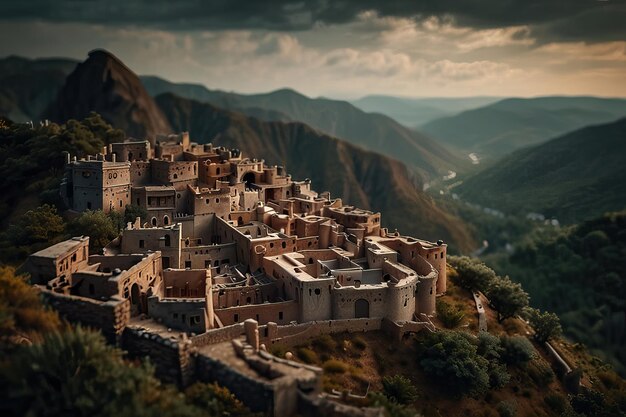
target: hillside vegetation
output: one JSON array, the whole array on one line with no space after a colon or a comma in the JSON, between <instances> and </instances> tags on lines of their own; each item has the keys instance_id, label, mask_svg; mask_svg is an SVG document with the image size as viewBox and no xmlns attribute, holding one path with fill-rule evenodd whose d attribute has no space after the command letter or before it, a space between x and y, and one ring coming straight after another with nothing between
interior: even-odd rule
<instances>
[{"instance_id":1,"label":"hillside vegetation","mask_svg":"<svg viewBox=\"0 0 626 417\"><path fill-rule=\"evenodd\" d=\"M533 306L554 311L560 315L566 336L589 347L594 353L613 364L622 375L626 375L626 284L626 212L608 214L575 227L561 229L540 229L520 243L512 255L490 255L484 259L498 271L509 274L522 284L529 293Z\"/></svg>"},{"instance_id":2,"label":"hillside vegetation","mask_svg":"<svg viewBox=\"0 0 626 417\"><path fill-rule=\"evenodd\" d=\"M541 213L548 217L555 217L562 223L575 223L601 215L606 212L620 210L626 207L626 140L626 118L609 124L587 127L551 140L544 144L518 151L464 181L461 185L453 190L466 200L507 212L525 215L530 212Z\"/></svg>"}]
</instances>

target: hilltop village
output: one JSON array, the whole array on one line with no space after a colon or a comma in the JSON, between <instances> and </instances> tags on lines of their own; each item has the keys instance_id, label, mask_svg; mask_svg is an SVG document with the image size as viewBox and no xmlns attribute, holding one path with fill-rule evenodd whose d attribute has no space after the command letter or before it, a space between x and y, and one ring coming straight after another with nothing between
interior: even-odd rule
<instances>
[{"instance_id":1,"label":"hilltop village","mask_svg":"<svg viewBox=\"0 0 626 417\"><path fill-rule=\"evenodd\" d=\"M147 210L148 218L128 223L119 236L99 253L89 254L89 236L78 236L31 255L24 266L52 306L70 320L99 328L111 342L119 344L132 354L149 355L163 377L184 386L194 379L216 381L230 389L253 409L280 416L302 413L303 404L318 411L332 406L320 393L320 369L269 356L266 346L283 341L342 331L383 330L399 338L405 332L433 327L428 317L435 314L435 297L446 292L446 243L433 243L401 235L381 227L381 214L345 205L340 199L312 190L310 180L294 181L282 166L267 166L263 160L251 159L239 150L192 143L187 133L157 137L156 142L133 140L111 144L98 155L78 160L68 154L66 172L60 193L71 211L99 210L123 212L129 204ZM332 404L335 415L359 415L339 404ZM372 416L373 410L358 410Z\"/></svg>"}]
</instances>

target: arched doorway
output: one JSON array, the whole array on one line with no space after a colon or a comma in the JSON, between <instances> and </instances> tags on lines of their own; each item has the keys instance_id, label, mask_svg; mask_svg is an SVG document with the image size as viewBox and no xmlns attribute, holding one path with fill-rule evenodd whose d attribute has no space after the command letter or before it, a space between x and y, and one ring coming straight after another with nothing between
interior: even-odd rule
<instances>
[{"instance_id":1,"label":"arched doorway","mask_svg":"<svg viewBox=\"0 0 626 417\"><path fill-rule=\"evenodd\" d=\"M141 299L140 291L138 283L134 283L131 288L131 305L133 312L139 314L142 312Z\"/></svg>"},{"instance_id":2,"label":"arched doorway","mask_svg":"<svg viewBox=\"0 0 626 417\"><path fill-rule=\"evenodd\" d=\"M355 318L369 318L369 303L367 300L363 299L359 299L355 301Z\"/></svg>"},{"instance_id":3,"label":"arched doorway","mask_svg":"<svg viewBox=\"0 0 626 417\"><path fill-rule=\"evenodd\" d=\"M255 176L253 172L247 172L242 178L242 182L244 182L246 188L250 188L251 186L255 181Z\"/></svg>"}]
</instances>

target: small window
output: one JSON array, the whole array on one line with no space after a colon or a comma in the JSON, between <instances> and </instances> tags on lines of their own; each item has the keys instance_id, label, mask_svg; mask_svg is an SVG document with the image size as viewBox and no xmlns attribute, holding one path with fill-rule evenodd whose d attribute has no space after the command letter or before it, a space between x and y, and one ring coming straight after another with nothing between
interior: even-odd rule
<instances>
[{"instance_id":1,"label":"small window","mask_svg":"<svg viewBox=\"0 0 626 417\"><path fill-rule=\"evenodd\" d=\"M281 312L283 311L279 312L279 320L283 320L283 312Z\"/></svg>"},{"instance_id":2,"label":"small window","mask_svg":"<svg viewBox=\"0 0 626 417\"><path fill-rule=\"evenodd\" d=\"M145 241L143 240L139 240L139 248L144 248L145 244Z\"/></svg>"},{"instance_id":3,"label":"small window","mask_svg":"<svg viewBox=\"0 0 626 417\"><path fill-rule=\"evenodd\" d=\"M239 314L234 314L234 322L239 322Z\"/></svg>"},{"instance_id":4,"label":"small window","mask_svg":"<svg viewBox=\"0 0 626 417\"><path fill-rule=\"evenodd\" d=\"M204 266L206 270L207 269L211 268L211 260L209 259L210 260L205 260Z\"/></svg>"},{"instance_id":5,"label":"small window","mask_svg":"<svg viewBox=\"0 0 626 417\"><path fill-rule=\"evenodd\" d=\"M246 299L246 303L249 304L251 304L251 297L247 297Z\"/></svg>"},{"instance_id":6,"label":"small window","mask_svg":"<svg viewBox=\"0 0 626 417\"><path fill-rule=\"evenodd\" d=\"M78 254L74 253L71 258L72 262L75 262L77 259L77 255Z\"/></svg>"},{"instance_id":7,"label":"small window","mask_svg":"<svg viewBox=\"0 0 626 417\"><path fill-rule=\"evenodd\" d=\"M190 269L191 267L191 261L189 260L187 261L185 261L185 267L186 269Z\"/></svg>"}]
</instances>

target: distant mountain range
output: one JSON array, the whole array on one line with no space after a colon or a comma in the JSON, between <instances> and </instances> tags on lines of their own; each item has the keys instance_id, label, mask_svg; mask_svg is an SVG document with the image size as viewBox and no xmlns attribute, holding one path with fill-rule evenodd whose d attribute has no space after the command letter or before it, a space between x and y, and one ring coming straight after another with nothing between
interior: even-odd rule
<instances>
[{"instance_id":1,"label":"distant mountain range","mask_svg":"<svg viewBox=\"0 0 626 417\"><path fill-rule=\"evenodd\" d=\"M50 116L58 121L83 117L91 111L97 111L110 123L140 138L160 132L188 130L195 141L240 148L248 155L263 158L269 163L285 165L294 178L310 178L319 192L327 190L351 204L383 213L383 225L398 229L402 232L433 240L444 239L454 248L464 251L472 250L475 243L468 228L461 220L438 207L430 196L421 191L424 179L399 161L330 136L301 122L267 121L194 100L178 97L170 93L159 95L156 102L147 92L138 76L118 59L106 51L97 50L90 53L86 61L75 66L58 92L57 98L50 107ZM274 117L280 109L266 109L262 105L278 98L283 108L307 112L321 111L320 102L294 93L282 91L255 97L244 108L248 112ZM366 114L346 103L337 102L336 106L345 106L365 122ZM415 136L407 136L406 141L412 144L416 160L422 149L414 142ZM227 106L228 94L220 92L222 103ZM444 149L432 141L435 150ZM385 117L392 124L405 128ZM312 106L307 109L302 103Z\"/></svg>"},{"instance_id":2,"label":"distant mountain range","mask_svg":"<svg viewBox=\"0 0 626 417\"><path fill-rule=\"evenodd\" d=\"M469 201L502 210L520 213L537 212L549 217L553 216L562 222L573 223L599 216L608 211L616 211L626 208L626 118L611 123L588 127L564 135L540 145L517 151L468 179L454 190Z\"/></svg>"},{"instance_id":3,"label":"distant mountain range","mask_svg":"<svg viewBox=\"0 0 626 417\"><path fill-rule=\"evenodd\" d=\"M322 98L312 99L292 90L284 89L262 94L246 95L208 89L200 84L176 84L160 78L143 76L142 81L151 95L155 96L167 92L183 97L211 104L220 108L237 111L267 121L301 121L322 132L345 140L356 145L400 160L426 178L437 178L451 171L465 171L469 165L469 159L443 146L427 136L406 127L385 115L366 113L347 102Z\"/></svg>"},{"instance_id":4,"label":"distant mountain range","mask_svg":"<svg viewBox=\"0 0 626 417\"><path fill-rule=\"evenodd\" d=\"M435 120L420 127L423 132L454 148L466 153L475 152L478 156L493 160L520 148L544 142L552 138L588 125L611 122L626 115L626 99L610 99L590 97L542 97L527 99L516 98L502 100L484 107L466 111L456 115Z\"/></svg>"},{"instance_id":5,"label":"distant mountain range","mask_svg":"<svg viewBox=\"0 0 626 417\"><path fill-rule=\"evenodd\" d=\"M31 120L37 121L56 97L68 74L75 68L77 61L66 59L41 59L33 60L14 56L10 56L0 60L0 114L13 120L23 122Z\"/></svg>"},{"instance_id":6,"label":"distant mountain range","mask_svg":"<svg viewBox=\"0 0 626 417\"><path fill-rule=\"evenodd\" d=\"M439 98L416 98L400 97L381 95L369 95L356 100L351 101L352 104L364 111L369 112L381 113L390 117L404 125L411 128L417 128L426 123L436 119L454 115L467 110L485 106L502 99L502 97L479 97Z\"/></svg>"}]
</instances>

